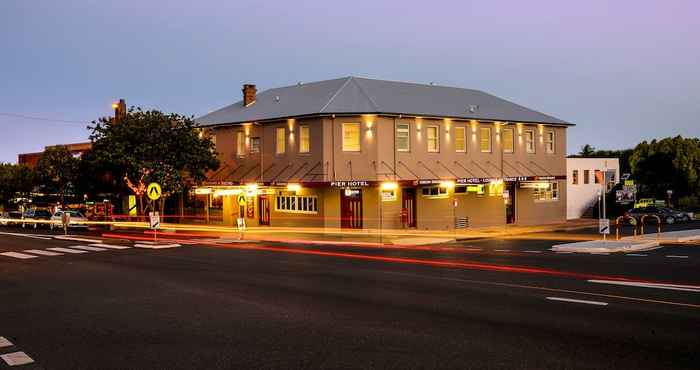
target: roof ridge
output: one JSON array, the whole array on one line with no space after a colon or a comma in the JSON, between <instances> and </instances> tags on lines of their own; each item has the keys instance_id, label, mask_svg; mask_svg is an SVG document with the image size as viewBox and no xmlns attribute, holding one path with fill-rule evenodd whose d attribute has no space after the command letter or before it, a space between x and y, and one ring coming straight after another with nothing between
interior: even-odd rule
<instances>
[{"instance_id":1,"label":"roof ridge","mask_svg":"<svg viewBox=\"0 0 700 370\"><path fill-rule=\"evenodd\" d=\"M362 94L366 97L375 109L375 111L379 111L379 107L378 106L371 97L362 87L355 79L354 77L350 77L350 78L358 88Z\"/></svg>"},{"instance_id":2,"label":"roof ridge","mask_svg":"<svg viewBox=\"0 0 700 370\"><path fill-rule=\"evenodd\" d=\"M322 113L331 103L344 88L352 79L352 76L348 77L346 77L346 80L331 97L328 101L319 111L319 113Z\"/></svg>"}]
</instances>

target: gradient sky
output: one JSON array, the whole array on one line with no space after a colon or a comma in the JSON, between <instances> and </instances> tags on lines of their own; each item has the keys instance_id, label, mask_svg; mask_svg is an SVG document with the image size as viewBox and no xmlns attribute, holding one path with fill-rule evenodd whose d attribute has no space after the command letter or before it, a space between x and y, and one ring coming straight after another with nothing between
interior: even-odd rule
<instances>
[{"instance_id":1,"label":"gradient sky","mask_svg":"<svg viewBox=\"0 0 700 370\"><path fill-rule=\"evenodd\" d=\"M127 104L198 116L240 99L242 83L255 83L261 89L351 75L480 89L577 124L568 134L568 152L575 153L585 142L604 149L632 147L641 140L676 135L700 137L700 1L438 1L321 0L317 1L230 0L212 1L139 1L1 0L0 11L0 161L16 162L16 153L40 151L45 145L85 141L89 135L83 123L111 113L111 101L126 97ZM8 114L47 118L55 122L20 118Z\"/></svg>"}]
</instances>

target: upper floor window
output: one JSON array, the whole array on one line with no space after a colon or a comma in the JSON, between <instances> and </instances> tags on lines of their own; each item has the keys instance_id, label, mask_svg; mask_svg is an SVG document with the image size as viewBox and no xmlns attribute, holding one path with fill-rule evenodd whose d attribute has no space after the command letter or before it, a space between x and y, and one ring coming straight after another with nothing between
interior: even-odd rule
<instances>
[{"instance_id":1,"label":"upper floor window","mask_svg":"<svg viewBox=\"0 0 700 370\"><path fill-rule=\"evenodd\" d=\"M342 128L343 139L342 140L342 151L352 151L359 152L361 147L360 144L360 132L361 128L360 123L343 123Z\"/></svg>"},{"instance_id":2,"label":"upper floor window","mask_svg":"<svg viewBox=\"0 0 700 370\"><path fill-rule=\"evenodd\" d=\"M239 157L245 155L245 136L244 132L240 131L236 133L236 148L237 148L236 152Z\"/></svg>"},{"instance_id":3,"label":"upper floor window","mask_svg":"<svg viewBox=\"0 0 700 370\"><path fill-rule=\"evenodd\" d=\"M506 128L502 130L502 132L501 136L503 152L506 153L513 153L514 151L514 130L511 128Z\"/></svg>"},{"instance_id":4,"label":"upper floor window","mask_svg":"<svg viewBox=\"0 0 700 370\"><path fill-rule=\"evenodd\" d=\"M584 170L583 173L583 183L585 184L589 184L590 182L590 170Z\"/></svg>"},{"instance_id":5,"label":"upper floor window","mask_svg":"<svg viewBox=\"0 0 700 370\"><path fill-rule=\"evenodd\" d=\"M579 170L573 170L572 173L572 184L577 185L578 185L579 181Z\"/></svg>"},{"instance_id":6,"label":"upper floor window","mask_svg":"<svg viewBox=\"0 0 700 370\"><path fill-rule=\"evenodd\" d=\"M410 127L408 123L396 123L396 150L402 152L410 152Z\"/></svg>"},{"instance_id":7,"label":"upper floor window","mask_svg":"<svg viewBox=\"0 0 700 370\"><path fill-rule=\"evenodd\" d=\"M491 135L491 128L489 127L484 127L480 128L480 151L483 152L491 152L491 146L492 142Z\"/></svg>"},{"instance_id":8,"label":"upper floor window","mask_svg":"<svg viewBox=\"0 0 700 370\"><path fill-rule=\"evenodd\" d=\"M277 128L276 129L276 154L284 154L286 149L286 143L285 139L286 129L283 127L279 127Z\"/></svg>"},{"instance_id":9,"label":"upper floor window","mask_svg":"<svg viewBox=\"0 0 700 370\"><path fill-rule=\"evenodd\" d=\"M427 126L427 152L439 152L439 131L438 126Z\"/></svg>"},{"instance_id":10,"label":"upper floor window","mask_svg":"<svg viewBox=\"0 0 700 370\"><path fill-rule=\"evenodd\" d=\"M458 152L466 152L466 127L462 126L456 126L454 130L455 138L455 151Z\"/></svg>"},{"instance_id":11,"label":"upper floor window","mask_svg":"<svg viewBox=\"0 0 700 370\"><path fill-rule=\"evenodd\" d=\"M529 153L535 153L535 131L533 130L526 130L525 133L525 144L526 152Z\"/></svg>"},{"instance_id":12,"label":"upper floor window","mask_svg":"<svg viewBox=\"0 0 700 370\"><path fill-rule=\"evenodd\" d=\"M258 137L254 137L250 139L250 153L259 153L260 151L260 138Z\"/></svg>"},{"instance_id":13,"label":"upper floor window","mask_svg":"<svg viewBox=\"0 0 700 370\"><path fill-rule=\"evenodd\" d=\"M555 135L554 131L547 131L546 133L545 144L546 152L551 154L555 152Z\"/></svg>"},{"instance_id":14,"label":"upper floor window","mask_svg":"<svg viewBox=\"0 0 700 370\"><path fill-rule=\"evenodd\" d=\"M596 184L600 184L603 177L603 172L599 170L594 170L594 183Z\"/></svg>"},{"instance_id":15,"label":"upper floor window","mask_svg":"<svg viewBox=\"0 0 700 370\"><path fill-rule=\"evenodd\" d=\"M299 152L302 153L309 153L310 149L310 131L309 126L300 126L300 133Z\"/></svg>"}]
</instances>

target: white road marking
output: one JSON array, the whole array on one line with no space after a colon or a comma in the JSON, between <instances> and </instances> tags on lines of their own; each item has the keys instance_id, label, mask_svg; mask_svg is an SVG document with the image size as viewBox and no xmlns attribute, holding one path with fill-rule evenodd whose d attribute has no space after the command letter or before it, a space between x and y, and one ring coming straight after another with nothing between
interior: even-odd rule
<instances>
[{"instance_id":1,"label":"white road marking","mask_svg":"<svg viewBox=\"0 0 700 370\"><path fill-rule=\"evenodd\" d=\"M554 253L561 254L573 254L573 252L570 252L564 251L562 252L556 252Z\"/></svg>"},{"instance_id":2,"label":"white road marking","mask_svg":"<svg viewBox=\"0 0 700 370\"><path fill-rule=\"evenodd\" d=\"M476 251L482 251L482 248L462 248L463 250Z\"/></svg>"},{"instance_id":3,"label":"white road marking","mask_svg":"<svg viewBox=\"0 0 700 370\"><path fill-rule=\"evenodd\" d=\"M668 255L665 257L672 258L688 258L688 256L686 255Z\"/></svg>"},{"instance_id":4,"label":"white road marking","mask_svg":"<svg viewBox=\"0 0 700 370\"><path fill-rule=\"evenodd\" d=\"M179 247L182 245L178 244L167 244L159 245L143 244L137 243L139 244L134 244L134 247L140 248L153 249L162 249Z\"/></svg>"},{"instance_id":5,"label":"white road marking","mask_svg":"<svg viewBox=\"0 0 700 370\"><path fill-rule=\"evenodd\" d=\"M94 239L78 237L69 235L68 236L58 235L59 236L54 236L54 239L65 240L76 241L90 243L102 243L102 240L98 239Z\"/></svg>"},{"instance_id":6,"label":"white road marking","mask_svg":"<svg viewBox=\"0 0 700 370\"><path fill-rule=\"evenodd\" d=\"M4 337L0 336L0 348L8 347L13 346L13 343L9 341L9 340Z\"/></svg>"},{"instance_id":7,"label":"white road marking","mask_svg":"<svg viewBox=\"0 0 700 370\"><path fill-rule=\"evenodd\" d=\"M12 353L4 354L0 356L9 366L18 366L32 363L35 361L24 352L14 352Z\"/></svg>"},{"instance_id":8,"label":"white road marking","mask_svg":"<svg viewBox=\"0 0 700 370\"><path fill-rule=\"evenodd\" d=\"M644 257L648 256L646 254L642 254L628 253L630 254L626 254L626 256Z\"/></svg>"},{"instance_id":9,"label":"white road marking","mask_svg":"<svg viewBox=\"0 0 700 370\"><path fill-rule=\"evenodd\" d=\"M540 253L543 251L533 250L526 250L523 252L528 253Z\"/></svg>"},{"instance_id":10,"label":"white road marking","mask_svg":"<svg viewBox=\"0 0 700 370\"><path fill-rule=\"evenodd\" d=\"M609 303L597 301L593 301L574 299L567 298L553 297L546 297L546 299L554 301L559 301L575 303L589 304L592 305L607 306L608 304Z\"/></svg>"},{"instance_id":11,"label":"white road marking","mask_svg":"<svg viewBox=\"0 0 700 370\"><path fill-rule=\"evenodd\" d=\"M4 235L8 235L15 236L33 238L37 239L48 240L52 238L38 235L28 234L15 233L5 232L0 232L0 234Z\"/></svg>"},{"instance_id":12,"label":"white road marking","mask_svg":"<svg viewBox=\"0 0 700 370\"><path fill-rule=\"evenodd\" d=\"M74 249L78 249L88 251L105 251L108 249L95 247L87 246L71 246L70 248Z\"/></svg>"},{"instance_id":13,"label":"white road marking","mask_svg":"<svg viewBox=\"0 0 700 370\"><path fill-rule=\"evenodd\" d=\"M700 286L688 285L657 283L636 282L628 281L602 280L588 280L588 282L593 283L608 284L615 285L628 286L663 289L682 291L687 291L700 293Z\"/></svg>"},{"instance_id":14,"label":"white road marking","mask_svg":"<svg viewBox=\"0 0 700 370\"><path fill-rule=\"evenodd\" d=\"M22 252L29 253L44 256L59 256L64 254L51 251L35 249L31 249L29 250L25 250Z\"/></svg>"},{"instance_id":15,"label":"white road marking","mask_svg":"<svg viewBox=\"0 0 700 370\"><path fill-rule=\"evenodd\" d=\"M119 245L101 244L90 244L90 246L97 247L112 249L120 249L118 250L125 249L129 249L132 247Z\"/></svg>"},{"instance_id":16,"label":"white road marking","mask_svg":"<svg viewBox=\"0 0 700 370\"><path fill-rule=\"evenodd\" d=\"M508 249L494 249L494 251L499 252L508 252L512 250Z\"/></svg>"},{"instance_id":17,"label":"white road marking","mask_svg":"<svg viewBox=\"0 0 700 370\"><path fill-rule=\"evenodd\" d=\"M36 258L38 257L33 255L15 252L3 252L5 253L0 253L0 255L3 255L9 257L21 259L27 259Z\"/></svg>"},{"instance_id":18,"label":"white road marking","mask_svg":"<svg viewBox=\"0 0 700 370\"><path fill-rule=\"evenodd\" d=\"M85 251L59 247L53 247L51 248L46 248L49 250L60 252L68 253L73 254L88 253Z\"/></svg>"}]
</instances>

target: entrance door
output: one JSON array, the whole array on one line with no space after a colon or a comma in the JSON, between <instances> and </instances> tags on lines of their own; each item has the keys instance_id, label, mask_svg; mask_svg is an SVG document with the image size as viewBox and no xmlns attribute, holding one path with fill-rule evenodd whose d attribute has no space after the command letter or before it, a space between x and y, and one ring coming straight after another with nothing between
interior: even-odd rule
<instances>
[{"instance_id":1,"label":"entrance door","mask_svg":"<svg viewBox=\"0 0 700 370\"><path fill-rule=\"evenodd\" d=\"M402 215L405 219L406 227L412 228L416 228L416 214L417 216L416 207L416 188L403 188L402 191Z\"/></svg>"},{"instance_id":2,"label":"entrance door","mask_svg":"<svg viewBox=\"0 0 700 370\"><path fill-rule=\"evenodd\" d=\"M270 199L265 195L258 196L259 225L270 225Z\"/></svg>"},{"instance_id":3,"label":"entrance door","mask_svg":"<svg viewBox=\"0 0 700 370\"><path fill-rule=\"evenodd\" d=\"M361 189L345 189L341 191L341 228L358 229L362 229L363 225L362 198L362 193Z\"/></svg>"},{"instance_id":4,"label":"entrance door","mask_svg":"<svg viewBox=\"0 0 700 370\"><path fill-rule=\"evenodd\" d=\"M515 222L516 202L515 198L516 184L517 183L511 182L505 184L504 190L508 192L508 196L505 200L506 222L508 224L514 224Z\"/></svg>"}]
</instances>

